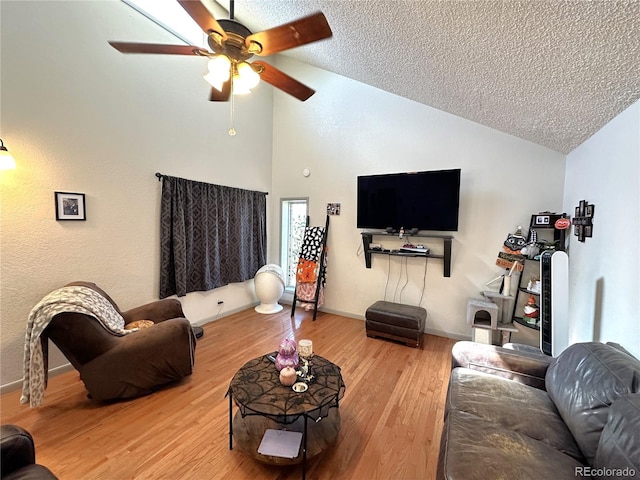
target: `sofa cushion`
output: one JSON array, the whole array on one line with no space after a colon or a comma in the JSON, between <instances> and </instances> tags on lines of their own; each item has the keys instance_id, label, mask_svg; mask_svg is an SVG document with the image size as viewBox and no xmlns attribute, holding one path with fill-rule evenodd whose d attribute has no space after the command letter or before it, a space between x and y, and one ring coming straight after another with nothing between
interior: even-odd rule
<instances>
[{"instance_id":1,"label":"sofa cushion","mask_svg":"<svg viewBox=\"0 0 640 480\"><path fill-rule=\"evenodd\" d=\"M485 480L490 479L510 479L527 480L575 478L576 468L583 466L580 462L545 443L467 412L450 410L446 418L442 436L437 479Z\"/></svg>"},{"instance_id":2,"label":"sofa cushion","mask_svg":"<svg viewBox=\"0 0 640 480\"><path fill-rule=\"evenodd\" d=\"M607 421L609 406L619 398L628 394L640 392L640 362L625 351L620 350L611 345L590 342L572 345L562 352L549 367L545 378L546 388L557 409L573 435L588 464L593 466L601 434Z\"/></svg>"},{"instance_id":3,"label":"sofa cushion","mask_svg":"<svg viewBox=\"0 0 640 480\"><path fill-rule=\"evenodd\" d=\"M535 353L519 351L512 349L466 341L459 341L453 346L451 354L452 358L452 368L463 367L488 373L541 389L545 391L545 379L546 371L553 358L543 354L539 351Z\"/></svg>"},{"instance_id":4,"label":"sofa cushion","mask_svg":"<svg viewBox=\"0 0 640 480\"><path fill-rule=\"evenodd\" d=\"M595 470L602 468L611 470L611 475L605 474L603 478L618 478L625 476L636 478L640 478L640 428L638 428L638 422L640 418L640 394L631 394L620 398L613 403L609 409L607 423L602 431L594 465ZM614 471L616 470L626 470L627 474ZM635 472L635 475L631 474L631 470Z\"/></svg>"},{"instance_id":5,"label":"sofa cushion","mask_svg":"<svg viewBox=\"0 0 640 480\"><path fill-rule=\"evenodd\" d=\"M456 410L472 414L480 419L546 444L553 448L573 457L580 462L584 460L576 443L552 402L547 392L493 375L464 368L457 368L452 371L446 406L447 411Z\"/></svg>"}]
</instances>

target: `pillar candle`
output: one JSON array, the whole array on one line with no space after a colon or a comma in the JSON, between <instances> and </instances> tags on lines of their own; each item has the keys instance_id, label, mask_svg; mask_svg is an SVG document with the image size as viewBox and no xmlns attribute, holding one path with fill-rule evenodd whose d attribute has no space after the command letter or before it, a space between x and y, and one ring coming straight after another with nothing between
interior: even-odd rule
<instances>
[{"instance_id":1,"label":"pillar candle","mask_svg":"<svg viewBox=\"0 0 640 480\"><path fill-rule=\"evenodd\" d=\"M312 356L313 352L313 344L311 340L305 339L301 339L298 343L298 354L303 357L307 358Z\"/></svg>"}]
</instances>

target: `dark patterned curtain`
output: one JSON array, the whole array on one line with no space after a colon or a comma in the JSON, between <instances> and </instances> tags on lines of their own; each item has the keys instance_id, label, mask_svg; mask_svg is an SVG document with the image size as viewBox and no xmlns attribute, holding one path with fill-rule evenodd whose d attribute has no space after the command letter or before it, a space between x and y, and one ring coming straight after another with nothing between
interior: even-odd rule
<instances>
[{"instance_id":1,"label":"dark patterned curtain","mask_svg":"<svg viewBox=\"0 0 640 480\"><path fill-rule=\"evenodd\" d=\"M253 278L257 270L266 263L266 193L204 183L163 175L161 206L161 232L160 299L172 295L184 296L188 292L209 290L235 282L240 282Z\"/></svg>"}]
</instances>

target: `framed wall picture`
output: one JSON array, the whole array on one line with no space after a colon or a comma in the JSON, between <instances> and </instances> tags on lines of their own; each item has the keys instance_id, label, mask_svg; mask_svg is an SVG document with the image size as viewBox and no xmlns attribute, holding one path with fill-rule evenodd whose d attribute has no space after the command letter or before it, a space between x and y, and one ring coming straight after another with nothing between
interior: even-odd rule
<instances>
[{"instance_id":1,"label":"framed wall picture","mask_svg":"<svg viewBox=\"0 0 640 480\"><path fill-rule=\"evenodd\" d=\"M585 216L589 217L593 217L594 215L594 205L592 204L587 204L585 208Z\"/></svg>"},{"instance_id":2,"label":"framed wall picture","mask_svg":"<svg viewBox=\"0 0 640 480\"><path fill-rule=\"evenodd\" d=\"M82 221L86 220L85 197L85 193L59 192L55 192L55 202L56 220L73 220Z\"/></svg>"},{"instance_id":3,"label":"framed wall picture","mask_svg":"<svg viewBox=\"0 0 640 480\"><path fill-rule=\"evenodd\" d=\"M535 225L538 226L549 226L550 224L550 216L548 215L536 215L535 218Z\"/></svg>"},{"instance_id":4,"label":"framed wall picture","mask_svg":"<svg viewBox=\"0 0 640 480\"><path fill-rule=\"evenodd\" d=\"M592 225L585 225L583 228L583 233L585 237L592 237Z\"/></svg>"}]
</instances>

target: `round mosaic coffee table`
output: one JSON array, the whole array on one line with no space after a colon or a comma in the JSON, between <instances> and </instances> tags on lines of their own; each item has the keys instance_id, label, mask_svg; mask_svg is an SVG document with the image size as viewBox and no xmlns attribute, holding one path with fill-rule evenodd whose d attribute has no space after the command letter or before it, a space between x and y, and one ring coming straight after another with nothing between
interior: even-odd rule
<instances>
[{"instance_id":1,"label":"round mosaic coffee table","mask_svg":"<svg viewBox=\"0 0 640 480\"><path fill-rule=\"evenodd\" d=\"M231 381L227 394L229 398L229 446L232 450L234 437L239 449L257 460L270 464L285 465L302 463L304 479L307 459L320 453L333 443L337 437L340 427L339 402L344 394L345 386L338 366L318 355L314 355L310 361L313 381L308 384L308 390L298 393L280 383L278 371L273 362L265 355L248 362L238 370ZM271 429L302 432L301 450L296 458L287 458L259 454L258 449L266 430ZM234 402L238 409L234 418L233 411Z\"/></svg>"}]
</instances>

